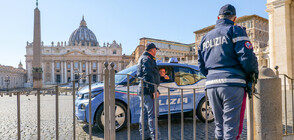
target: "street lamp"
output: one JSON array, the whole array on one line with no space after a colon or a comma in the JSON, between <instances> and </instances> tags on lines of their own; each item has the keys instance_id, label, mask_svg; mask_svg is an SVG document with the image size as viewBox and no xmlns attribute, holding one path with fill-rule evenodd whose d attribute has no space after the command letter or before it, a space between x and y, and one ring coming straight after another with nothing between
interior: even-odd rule
<instances>
[{"instance_id":1,"label":"street lamp","mask_svg":"<svg viewBox=\"0 0 294 140\"><path fill-rule=\"evenodd\" d=\"M8 76L6 76L4 80L5 84L6 82L7 88L7 93L8 91L8 87L10 83L10 77Z\"/></svg>"}]
</instances>

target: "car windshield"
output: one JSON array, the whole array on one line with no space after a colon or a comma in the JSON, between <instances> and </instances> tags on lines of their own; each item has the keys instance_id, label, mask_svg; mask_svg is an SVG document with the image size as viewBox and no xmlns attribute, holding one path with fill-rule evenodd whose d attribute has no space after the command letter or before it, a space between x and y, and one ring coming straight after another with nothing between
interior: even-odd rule
<instances>
[{"instance_id":1,"label":"car windshield","mask_svg":"<svg viewBox=\"0 0 294 140\"><path fill-rule=\"evenodd\" d=\"M135 66L130 67L119 72L115 75L115 83L119 84L120 83L124 81L127 77L127 75L119 75L122 74L130 74L134 73L137 69L137 68L136 64Z\"/></svg>"}]
</instances>

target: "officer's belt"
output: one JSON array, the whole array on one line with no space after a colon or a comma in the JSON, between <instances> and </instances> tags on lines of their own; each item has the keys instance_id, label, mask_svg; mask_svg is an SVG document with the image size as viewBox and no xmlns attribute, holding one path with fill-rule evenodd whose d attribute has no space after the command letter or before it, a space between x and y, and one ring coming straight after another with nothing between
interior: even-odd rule
<instances>
[{"instance_id":1,"label":"officer's belt","mask_svg":"<svg viewBox=\"0 0 294 140\"><path fill-rule=\"evenodd\" d=\"M244 72L240 70L233 68L219 68L217 69L212 69L208 70L208 75L216 74L227 73L231 73L242 77L246 78L246 76Z\"/></svg>"}]
</instances>

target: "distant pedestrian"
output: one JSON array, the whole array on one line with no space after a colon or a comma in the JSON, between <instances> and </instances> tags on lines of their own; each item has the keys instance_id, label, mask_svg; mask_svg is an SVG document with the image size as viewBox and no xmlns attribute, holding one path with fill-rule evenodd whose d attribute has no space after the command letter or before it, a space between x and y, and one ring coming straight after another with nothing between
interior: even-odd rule
<instances>
[{"instance_id":1,"label":"distant pedestrian","mask_svg":"<svg viewBox=\"0 0 294 140\"><path fill-rule=\"evenodd\" d=\"M142 137L142 124L141 119L143 115L144 117L144 139L148 140L149 139L155 140L155 117L159 117L155 115L155 111L154 100L155 96L159 97L159 92L155 90L155 86L151 84L143 83L140 82L138 89L138 95L141 95L141 90L143 87L144 93L144 115L140 110L140 114L139 127L140 134ZM143 79L145 81L156 84L158 86L160 82L160 78L158 68L156 64L156 60L155 56L158 49L155 45L155 44L152 43L147 45L146 50L139 59L137 73L138 77ZM161 139L160 134L158 128L158 139ZM141 101L142 101L141 96L139 96ZM148 130L149 127L149 132Z\"/></svg>"},{"instance_id":2,"label":"distant pedestrian","mask_svg":"<svg viewBox=\"0 0 294 140\"><path fill-rule=\"evenodd\" d=\"M203 37L198 49L198 53L199 55L198 60L201 73L207 76L206 86L209 102L212 107L215 118L215 138L228 140L239 139L242 131L245 107L246 105L246 94L245 89L247 83L252 81L252 75L258 75L258 64L257 59L253 51L253 47L246 33L245 27L235 26L234 23L236 19L236 14L235 7L229 4L227 4L220 8L218 19L214 29L209 32Z\"/></svg>"}]
</instances>

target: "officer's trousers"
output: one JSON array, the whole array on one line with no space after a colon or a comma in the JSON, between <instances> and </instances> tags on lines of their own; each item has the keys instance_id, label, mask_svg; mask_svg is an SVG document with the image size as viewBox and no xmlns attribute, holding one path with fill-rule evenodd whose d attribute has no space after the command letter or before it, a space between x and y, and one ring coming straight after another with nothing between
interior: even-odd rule
<instances>
[{"instance_id":1,"label":"officer's trousers","mask_svg":"<svg viewBox=\"0 0 294 140\"><path fill-rule=\"evenodd\" d=\"M212 108L214 114L215 120L215 137L216 139L235 140L240 138L240 135L242 131L243 125L244 114L246 105L246 95L245 91L243 87L231 87L227 86L229 87L219 87L211 88L207 89L207 93L209 100L209 102Z\"/></svg>"},{"instance_id":2,"label":"officer's trousers","mask_svg":"<svg viewBox=\"0 0 294 140\"><path fill-rule=\"evenodd\" d=\"M155 111L154 100L151 96L151 95L146 94L148 95L144 95L144 129L144 137L145 139L150 138L153 140L155 139ZM141 120L142 116L142 112L140 109L139 131L141 136L142 136L142 124ZM158 140L161 140L160 132L159 131L159 127L157 131L158 133ZM158 104L158 101L156 106L159 107ZM141 96L139 96L141 102ZM158 111L159 111L159 109L158 107ZM157 113L158 115L160 114L158 113Z\"/></svg>"}]
</instances>

